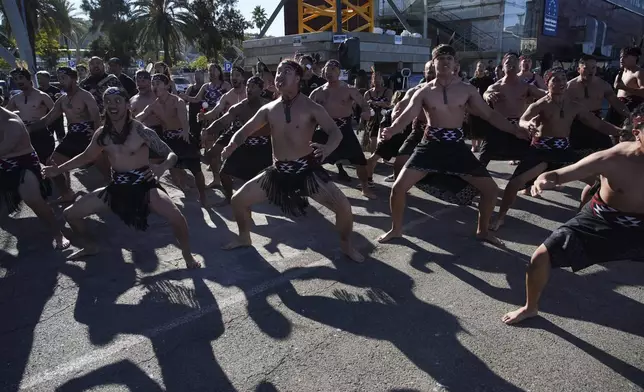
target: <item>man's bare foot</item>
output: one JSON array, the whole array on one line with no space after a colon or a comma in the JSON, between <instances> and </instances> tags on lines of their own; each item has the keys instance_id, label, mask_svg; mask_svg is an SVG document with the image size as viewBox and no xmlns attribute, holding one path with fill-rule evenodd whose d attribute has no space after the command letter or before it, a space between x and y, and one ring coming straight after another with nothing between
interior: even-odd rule
<instances>
[{"instance_id":1,"label":"man's bare foot","mask_svg":"<svg viewBox=\"0 0 644 392\"><path fill-rule=\"evenodd\" d=\"M92 256L97 255L100 251L98 247L93 245L91 245L84 248L82 248L68 256L67 259L70 260L76 260L81 259Z\"/></svg>"},{"instance_id":2,"label":"man's bare foot","mask_svg":"<svg viewBox=\"0 0 644 392\"><path fill-rule=\"evenodd\" d=\"M236 239L227 244L222 247L222 249L226 250L230 250L238 248L250 247L252 246L252 242L249 234L248 237L237 236Z\"/></svg>"},{"instance_id":3,"label":"man's bare foot","mask_svg":"<svg viewBox=\"0 0 644 392\"><path fill-rule=\"evenodd\" d=\"M50 202L50 204L55 205L65 204L69 204L74 202L76 197L76 193L73 192L69 192L62 195L56 199Z\"/></svg>"},{"instance_id":4,"label":"man's bare foot","mask_svg":"<svg viewBox=\"0 0 644 392\"><path fill-rule=\"evenodd\" d=\"M500 218L497 216L492 219L492 222L490 222L489 229L489 230L494 231L498 231L498 229L502 227L504 223L504 219Z\"/></svg>"},{"instance_id":5,"label":"man's bare foot","mask_svg":"<svg viewBox=\"0 0 644 392\"><path fill-rule=\"evenodd\" d=\"M194 259L194 256L189 252L182 252L184 260L188 269L197 269L202 267L201 263Z\"/></svg>"},{"instance_id":6,"label":"man's bare foot","mask_svg":"<svg viewBox=\"0 0 644 392\"><path fill-rule=\"evenodd\" d=\"M367 198L372 200L377 198L376 194L370 189L367 187L368 188L363 187L362 190L362 195Z\"/></svg>"},{"instance_id":7,"label":"man's bare foot","mask_svg":"<svg viewBox=\"0 0 644 392\"><path fill-rule=\"evenodd\" d=\"M70 241L66 238L64 236L61 235L56 237L58 238L54 238L53 245L54 249L57 250L63 250L67 249L71 245Z\"/></svg>"},{"instance_id":8,"label":"man's bare foot","mask_svg":"<svg viewBox=\"0 0 644 392\"><path fill-rule=\"evenodd\" d=\"M486 242L492 245L500 248L504 248L505 247L505 243L490 233L489 232L484 234L479 232L476 236L477 240L481 241L482 242Z\"/></svg>"},{"instance_id":9,"label":"man's bare foot","mask_svg":"<svg viewBox=\"0 0 644 392\"><path fill-rule=\"evenodd\" d=\"M393 229L378 237L377 240L380 243L385 243L391 240L398 238L402 238L402 233L397 231L394 231Z\"/></svg>"},{"instance_id":10,"label":"man's bare foot","mask_svg":"<svg viewBox=\"0 0 644 392\"><path fill-rule=\"evenodd\" d=\"M349 242L344 242L344 240L341 244L341 249L344 254L349 258L354 261L359 263L363 262L365 258L358 251L353 248Z\"/></svg>"},{"instance_id":11,"label":"man's bare foot","mask_svg":"<svg viewBox=\"0 0 644 392\"><path fill-rule=\"evenodd\" d=\"M230 204L231 200L227 198L224 199L214 204L215 207L222 207L226 206Z\"/></svg>"},{"instance_id":12,"label":"man's bare foot","mask_svg":"<svg viewBox=\"0 0 644 392\"><path fill-rule=\"evenodd\" d=\"M506 313L502 318L502 322L508 325L515 324L520 322L526 319L534 317L538 315L538 310L535 309L533 310L528 309L525 305L523 307L511 312Z\"/></svg>"}]
</instances>

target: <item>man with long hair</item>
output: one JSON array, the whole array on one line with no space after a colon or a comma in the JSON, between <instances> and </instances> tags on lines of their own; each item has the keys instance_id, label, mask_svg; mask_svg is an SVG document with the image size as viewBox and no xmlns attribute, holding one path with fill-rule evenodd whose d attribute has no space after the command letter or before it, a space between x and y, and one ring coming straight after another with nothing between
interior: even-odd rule
<instances>
[{"instance_id":1,"label":"man with long hair","mask_svg":"<svg viewBox=\"0 0 644 392\"><path fill-rule=\"evenodd\" d=\"M161 186L158 181L165 171L173 167L177 161L177 157L155 132L132 118L128 106L128 96L124 90L117 88L108 88L103 97L106 109L106 124L95 132L89 146L84 152L60 166L54 165L43 168L46 177L55 177L63 172L72 170L93 161L98 156L105 152L113 169L112 180L108 186L97 189L82 197L72 205L64 210L65 217L74 233L84 239L84 247L69 256L69 259L84 259L99 252L98 244L91 240L85 231L84 218L105 209L109 208L127 224L138 230L146 230L148 226L148 214L154 212L166 219L171 226L181 249L187 268L197 268L201 265L195 260L190 250L188 228L184 217ZM153 149L161 156L167 157L163 163L149 165L149 149Z\"/></svg>"}]
</instances>

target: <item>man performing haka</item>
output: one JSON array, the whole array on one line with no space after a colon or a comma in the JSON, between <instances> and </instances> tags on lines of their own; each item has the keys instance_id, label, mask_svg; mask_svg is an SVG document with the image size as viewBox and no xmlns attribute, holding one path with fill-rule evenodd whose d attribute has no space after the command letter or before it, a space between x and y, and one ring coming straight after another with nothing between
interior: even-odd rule
<instances>
[{"instance_id":1,"label":"man performing haka","mask_svg":"<svg viewBox=\"0 0 644 392\"><path fill-rule=\"evenodd\" d=\"M26 126L28 126L39 120L53 108L54 102L47 93L34 88L30 73L27 69L19 68L15 68L10 74L17 87L21 92L11 97L6 107L8 111L16 112L22 120ZM53 133L49 128L45 128L31 131L29 135L31 143L39 158L41 163L46 163L54 150L55 143Z\"/></svg>"},{"instance_id":2,"label":"man performing haka","mask_svg":"<svg viewBox=\"0 0 644 392\"><path fill-rule=\"evenodd\" d=\"M151 76L149 72L145 70L140 70L136 72L136 86L139 93L130 99L130 108L131 112L134 117L142 113L145 108L154 103L158 99L152 89L151 80ZM141 121L145 126L156 131L160 138L163 134L163 127L160 118L153 113L150 113L145 119L145 121ZM150 149L150 158L153 163L160 163L166 158L158 155L154 150Z\"/></svg>"},{"instance_id":3,"label":"man performing haka","mask_svg":"<svg viewBox=\"0 0 644 392\"><path fill-rule=\"evenodd\" d=\"M154 74L152 78L152 88L157 99L134 118L139 121L145 121L148 116L153 115L160 119L163 125L163 131L162 138L178 157L178 161L174 167L170 168L170 173L173 180L185 194L186 190L185 181L185 176L182 170L187 169L193 174L199 195L199 200L203 208L208 208L204 175L201 168L198 139L190 134L187 109L185 102L176 95L170 93L168 88L170 82L165 74Z\"/></svg>"},{"instance_id":4,"label":"man performing haka","mask_svg":"<svg viewBox=\"0 0 644 392\"><path fill-rule=\"evenodd\" d=\"M361 184L362 195L372 200L376 197L369 185L369 179L366 166L367 162L359 141L353 130L352 121L354 102L363 109L361 116L362 120L369 121L370 115L365 101L358 90L339 80L341 66L337 60L328 60L323 69L323 74L328 83L313 90L310 96L311 100L323 106L327 112L334 120L341 131L343 136L339 146L324 159L323 163L334 164L342 160L348 160L351 164L356 165L356 171ZM321 129L321 124L313 136L313 142L324 144L328 138L328 131Z\"/></svg>"},{"instance_id":5,"label":"man performing haka","mask_svg":"<svg viewBox=\"0 0 644 392\"><path fill-rule=\"evenodd\" d=\"M53 245L55 249L61 250L69 247L70 243L63 235L52 210L44 199L49 196L51 189L49 182L42 177L39 159L31 144L28 132L18 116L4 108L0 107L0 121L3 125L0 129L0 207L4 206L10 215L19 210L22 200L47 225L53 237Z\"/></svg>"},{"instance_id":6,"label":"man performing haka","mask_svg":"<svg viewBox=\"0 0 644 392\"><path fill-rule=\"evenodd\" d=\"M133 120L127 106L128 102L127 92L118 88L108 88L103 96L106 109L106 122L93 136L89 147L80 155L60 166L53 165L42 169L46 177L55 177L63 172L72 170L91 162L104 151L107 155L113 170L111 183L106 187L100 188L82 197L72 205L64 210L65 218L74 232L85 240L85 247L70 255L68 259L80 259L99 253L99 246L87 237L83 219L104 209L109 208L128 225L138 230L146 230L148 226L147 219L150 211L157 213L167 220L171 225L188 268L197 268L201 266L193 257L190 250L188 228L184 217L160 185L157 179L176 164L178 158L154 131ZM159 155L166 156L166 160L160 165L149 165L149 148L155 149Z\"/></svg>"},{"instance_id":7,"label":"man performing haka","mask_svg":"<svg viewBox=\"0 0 644 392\"><path fill-rule=\"evenodd\" d=\"M619 112L622 117L630 117L630 112L627 106L618 99L610 85L600 78L595 77L597 63L595 58L589 55L585 55L580 59L578 68L579 76L569 81L567 87L567 92L570 97L586 107L586 109L599 118L601 118L601 110L605 98L614 110ZM576 152L580 158L601 150L611 148L613 143L609 136L585 125L576 118L571 126L570 141L571 146ZM585 205L592 196L592 185L596 180L595 178L583 179L587 184L582 193L580 206Z\"/></svg>"},{"instance_id":8,"label":"man performing haka","mask_svg":"<svg viewBox=\"0 0 644 392\"><path fill-rule=\"evenodd\" d=\"M644 102L644 73L638 65L639 59L641 55L641 49L638 47L629 47L620 50L620 63L621 69L616 78L614 84L614 88L617 92L618 99L624 103L631 112ZM616 107L611 107L607 116L607 121L620 127L628 116L623 116Z\"/></svg>"},{"instance_id":9,"label":"man performing haka","mask_svg":"<svg viewBox=\"0 0 644 392\"><path fill-rule=\"evenodd\" d=\"M398 175L402 170L409 158L413 153L417 145L423 138L425 128L428 122L427 112L423 109L419 115L411 122L411 131L399 148L394 163L394 175L387 177L385 181L390 182L394 182ZM436 74L433 61L429 60L425 65L423 82L407 91L403 100L399 102L392 113L392 120L397 119L411 101L414 93L424 86L428 82L436 79ZM386 141L383 137L381 140Z\"/></svg>"},{"instance_id":10,"label":"man performing haka","mask_svg":"<svg viewBox=\"0 0 644 392\"><path fill-rule=\"evenodd\" d=\"M522 189L539 175L549 169L556 169L579 160L579 156L571 148L569 138L572 123L575 117L588 126L606 134L619 134L621 129L603 121L590 113L586 108L566 95L567 80L565 70L561 68L553 68L545 73L545 81L548 87L548 95L530 105L520 120L520 126L531 131L533 135L529 151L517 167L511 179L505 189L502 202L497 217L491 226L491 230L496 230L503 225L505 215L516 199L518 190Z\"/></svg>"},{"instance_id":11,"label":"man performing haka","mask_svg":"<svg viewBox=\"0 0 644 392\"><path fill-rule=\"evenodd\" d=\"M65 136L55 149L48 163L49 164L61 165L80 154L88 147L94 133L94 127L101 124L100 111L92 94L77 85L77 72L69 67L60 67L57 72L58 81L66 94L56 101L51 111L30 127L35 130L45 128L51 124L64 113L67 119L68 129ZM68 203L73 202L75 195L71 188L69 173L62 171L60 176L52 179L60 195L57 203ZM104 174L110 170L100 155L96 163L99 170Z\"/></svg>"},{"instance_id":12,"label":"man performing haka","mask_svg":"<svg viewBox=\"0 0 644 392\"><path fill-rule=\"evenodd\" d=\"M342 138L342 133L325 109L300 93L299 88L304 71L296 61L284 60L278 66L276 76L276 86L281 96L278 100L272 101L260 109L255 116L236 132L228 146L222 151L222 156L226 158L251 135L265 126L270 126L273 151L276 160L273 165L241 187L232 197L232 206L239 230L238 238L223 248L230 249L252 245L250 234L251 215L250 206L267 200L280 207L285 214L297 216L305 214L309 196L336 214L336 227L340 233L341 247L344 254L354 261L360 262L365 259L352 247L350 238L353 226L353 216L348 199L330 180L328 173L321 167L321 161L339 145ZM310 142L318 124L330 135L326 145Z\"/></svg>"},{"instance_id":13,"label":"man performing haka","mask_svg":"<svg viewBox=\"0 0 644 392\"><path fill-rule=\"evenodd\" d=\"M272 164L272 148L270 140L270 127L264 126L259 131L255 132L224 161L219 174L225 198L218 206L229 204L233 194L233 178L237 178L246 182L250 180ZM219 133L219 130L229 128L233 125L235 129L239 129L257 113L259 109L270 101L261 97L264 91L264 82L257 75L248 80L246 89L248 98L230 108L230 110L211 125L204 131L212 134Z\"/></svg>"},{"instance_id":14,"label":"man performing haka","mask_svg":"<svg viewBox=\"0 0 644 392\"><path fill-rule=\"evenodd\" d=\"M520 65L520 70L517 75L522 82L532 85L542 90L546 90L547 88L546 84L543 79L539 74L532 72L532 60L529 56L523 55L519 57Z\"/></svg>"},{"instance_id":15,"label":"man performing haka","mask_svg":"<svg viewBox=\"0 0 644 392\"><path fill-rule=\"evenodd\" d=\"M231 74L231 81L234 87L224 95L216 106L210 111L204 114L198 113L198 120L213 121L232 107L246 99L246 87L244 77L244 70L240 67L233 67ZM213 181L207 187L214 187L219 186L220 182L219 175L221 163L221 151L229 142L233 135L239 128L235 127L225 128L221 134L213 134L216 140L213 146L206 153L206 157L210 165L213 175Z\"/></svg>"},{"instance_id":16,"label":"man performing haka","mask_svg":"<svg viewBox=\"0 0 644 392\"><path fill-rule=\"evenodd\" d=\"M446 184L450 181L449 187L455 186L455 181L460 181L464 185L456 184L462 189L469 185L478 189L481 194L476 238L500 246L504 244L488 231L489 221L496 202L498 187L486 169L476 158L464 141L464 133L462 128L466 106L471 113L484 118L498 128L517 135L529 136L485 104L475 87L465 83L453 75L456 51L450 45L440 45L431 52L438 78L422 86L414 95L409 105L390 127L383 130L383 136L388 139L399 132L424 110L428 113L429 121L423 138L397 178L392 189L390 200L392 215L392 229L378 238L378 242L386 242L392 239L402 237L402 229L406 194L409 189L429 175L429 181L438 180Z\"/></svg>"},{"instance_id":17,"label":"man performing haka","mask_svg":"<svg viewBox=\"0 0 644 392\"><path fill-rule=\"evenodd\" d=\"M513 324L537 315L540 296L548 280L551 268L571 267L575 273L592 265L613 261L628 260L644 262L644 182L641 177L644 170L644 112L638 112L633 121L635 141L621 143L609 149L595 153L572 165L540 175L533 186L533 193L539 193L567 183L597 176L601 176L601 188L576 216L554 231L535 251L526 272L526 305L503 316L502 321L507 324Z\"/></svg>"},{"instance_id":18,"label":"man performing haka","mask_svg":"<svg viewBox=\"0 0 644 392\"><path fill-rule=\"evenodd\" d=\"M502 63L505 76L490 86L483 95L484 99L498 112L514 124L518 124L520 118L527 108L529 104L544 96L545 92L531 84L523 82L517 74L519 62L518 56L514 53L506 53ZM521 139L495 128L477 116L470 116L471 127L484 135L484 139L480 146L480 153L479 159L485 167L492 160L521 160L528 150L530 144L528 140ZM524 60L521 64L527 64Z\"/></svg>"}]
</instances>

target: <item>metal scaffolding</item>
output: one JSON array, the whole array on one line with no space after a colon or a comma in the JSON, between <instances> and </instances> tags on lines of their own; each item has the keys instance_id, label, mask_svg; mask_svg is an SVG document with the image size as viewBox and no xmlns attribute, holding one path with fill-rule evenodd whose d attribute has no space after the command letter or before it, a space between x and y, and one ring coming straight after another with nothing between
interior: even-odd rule
<instances>
[{"instance_id":1,"label":"metal scaffolding","mask_svg":"<svg viewBox=\"0 0 644 392\"><path fill-rule=\"evenodd\" d=\"M343 32L372 32L375 25L375 11L374 6L375 0L330 0L318 1L319 5L314 5L312 0L297 0L298 14L298 30L299 34L328 31Z\"/></svg>"}]
</instances>

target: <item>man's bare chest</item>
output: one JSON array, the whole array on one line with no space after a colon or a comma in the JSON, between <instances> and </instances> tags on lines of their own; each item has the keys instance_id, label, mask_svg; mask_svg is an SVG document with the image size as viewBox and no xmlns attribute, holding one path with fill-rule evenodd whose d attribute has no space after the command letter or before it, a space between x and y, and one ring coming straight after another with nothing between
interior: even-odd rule
<instances>
[{"instance_id":1,"label":"man's bare chest","mask_svg":"<svg viewBox=\"0 0 644 392\"><path fill-rule=\"evenodd\" d=\"M121 144L116 143L112 140L109 140L104 148L108 154L115 156L130 156L135 154L141 150L145 143L142 138L135 134L130 134L125 141Z\"/></svg>"}]
</instances>

